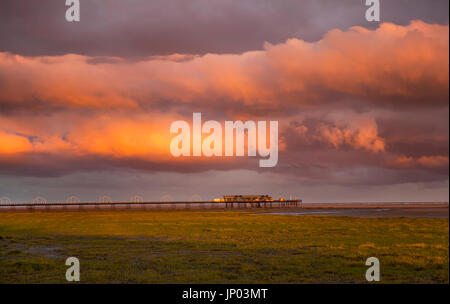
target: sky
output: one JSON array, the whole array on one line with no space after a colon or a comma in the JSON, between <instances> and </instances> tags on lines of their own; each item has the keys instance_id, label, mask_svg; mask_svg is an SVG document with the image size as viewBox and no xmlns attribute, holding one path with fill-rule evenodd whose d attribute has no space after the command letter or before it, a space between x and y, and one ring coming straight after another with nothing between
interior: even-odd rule
<instances>
[{"instance_id":1,"label":"sky","mask_svg":"<svg viewBox=\"0 0 450 304\"><path fill-rule=\"evenodd\" d=\"M209 199L226 194L269 194L275 197L297 197L309 202L449 201L449 2L436 0L381 0L381 22L368 22L365 18L365 0L286 1L264 0L159 0L153 1L81 0L81 21L68 23L65 19L65 1L53 0L32 1L2 0L0 4L0 196L16 201L30 201L38 195L50 201L63 201L73 194L85 201L96 201L102 195L111 196L114 201L128 200L132 195L140 195L147 200L174 199ZM279 121L279 156L274 168L260 168L256 157L175 158L170 153L170 124L178 119L191 122L193 112L201 112L203 120Z\"/></svg>"}]
</instances>

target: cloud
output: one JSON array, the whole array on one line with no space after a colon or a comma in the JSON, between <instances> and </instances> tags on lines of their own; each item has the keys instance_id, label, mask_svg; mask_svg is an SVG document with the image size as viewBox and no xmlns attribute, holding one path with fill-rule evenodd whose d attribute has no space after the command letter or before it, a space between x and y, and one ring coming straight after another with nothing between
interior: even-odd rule
<instances>
[{"instance_id":1,"label":"cloud","mask_svg":"<svg viewBox=\"0 0 450 304\"><path fill-rule=\"evenodd\" d=\"M279 165L273 170L300 177L306 182L355 183L372 184L434 181L448 179L448 107L448 27L416 21L406 26L383 23L376 31L355 27L346 31L332 30L319 41L308 42L294 38L278 44L265 44L264 49L236 54L223 54L156 56L132 60L116 57L74 55L30 57L4 52L0 54L0 168L8 174L50 176L67 174L78 171L121 169L134 169L148 172L163 171L193 172L236 169L259 170L255 158L233 159L175 159L169 155L169 124L180 119L191 121L192 112L202 112L204 119L225 120L280 120L280 148Z\"/></svg>"},{"instance_id":2,"label":"cloud","mask_svg":"<svg viewBox=\"0 0 450 304\"><path fill-rule=\"evenodd\" d=\"M402 156L396 158L392 165L402 168L416 168L420 167L427 168L444 168L444 169L448 168L449 162L449 156L443 156L437 155L439 156L422 156L418 158Z\"/></svg>"},{"instance_id":3,"label":"cloud","mask_svg":"<svg viewBox=\"0 0 450 304\"><path fill-rule=\"evenodd\" d=\"M328 141L336 148L346 144L358 149L361 148L373 152L380 152L385 150L385 140L379 137L376 122L373 120L361 120L351 121L349 126L340 122L341 126L333 127L329 127L325 125L320 126L320 132L324 139Z\"/></svg>"},{"instance_id":4,"label":"cloud","mask_svg":"<svg viewBox=\"0 0 450 304\"><path fill-rule=\"evenodd\" d=\"M27 138L14 134L9 134L0 130L0 154L10 154L19 153L30 150L31 148L31 144Z\"/></svg>"},{"instance_id":5,"label":"cloud","mask_svg":"<svg viewBox=\"0 0 450 304\"><path fill-rule=\"evenodd\" d=\"M136 57L154 55L167 55L175 53L189 54L226 53L240 53L250 50L260 49L264 41L276 44L291 38L298 38L309 42L318 40L331 29L339 29L344 30L354 25L364 26L372 29L377 28L378 23L368 23L364 17L366 8L364 1L346 0L301 0L248 0L244 1L230 0L171 0L167 1L159 0L152 1L142 0L125 1L119 0L105 0L85 1L81 2L81 23L67 23L64 18L66 7L63 0L54 0L27 1L23 0L1 0L0 5L0 51L30 56L51 56L72 53L94 56ZM419 19L429 23L448 24L448 14L449 4L446 0L397 0L383 1L381 12L383 21L406 26L411 20Z\"/></svg>"},{"instance_id":6,"label":"cloud","mask_svg":"<svg viewBox=\"0 0 450 304\"><path fill-rule=\"evenodd\" d=\"M168 152L170 140L168 136L170 122L178 116L172 116L162 115L157 117L149 115L134 115L132 119L118 115L104 115L81 117L67 113L62 117L33 119L25 123L18 123L16 118L8 118L5 123L9 122L9 128L20 132L24 135L9 134L4 131L0 131L1 147L0 154L6 154L29 152L70 155L77 156L93 155L111 157L138 157L156 160L158 157L169 158ZM66 129L52 129L51 124L58 124L65 120L69 125L72 120L71 126ZM42 122L55 120L43 129Z\"/></svg>"},{"instance_id":7,"label":"cloud","mask_svg":"<svg viewBox=\"0 0 450 304\"><path fill-rule=\"evenodd\" d=\"M153 59L139 61L115 60L92 63L95 58L77 55L68 55L53 57L26 57L0 52L0 107L4 112L16 110L45 111L60 109L90 109L94 110L135 109L157 109L165 106L182 107L188 105L200 109L225 109L226 113L235 114L244 112L262 115L268 111L289 111L321 106L338 102L357 100L359 106L372 106L385 108L412 107L435 107L447 105L449 93L448 88L449 73L448 66L448 26L432 25L416 21L407 26L383 24L373 32L357 26L345 32L338 30L331 31L321 40L312 44L295 38L276 45L266 44L264 51L254 51L233 55L210 54L181 61Z\"/></svg>"}]
</instances>

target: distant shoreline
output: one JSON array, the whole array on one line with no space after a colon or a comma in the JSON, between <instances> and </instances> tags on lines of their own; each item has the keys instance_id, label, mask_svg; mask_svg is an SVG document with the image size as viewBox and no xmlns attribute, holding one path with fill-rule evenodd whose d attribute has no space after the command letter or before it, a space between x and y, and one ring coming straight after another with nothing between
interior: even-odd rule
<instances>
[{"instance_id":1,"label":"distant shoreline","mask_svg":"<svg viewBox=\"0 0 450 304\"><path fill-rule=\"evenodd\" d=\"M310 203L302 202L302 208L306 208L323 209L331 208L335 209L340 208L386 208L384 207L392 208L416 208L429 207L440 208L449 207L449 202L354 202L338 203L340 202L332 203Z\"/></svg>"}]
</instances>

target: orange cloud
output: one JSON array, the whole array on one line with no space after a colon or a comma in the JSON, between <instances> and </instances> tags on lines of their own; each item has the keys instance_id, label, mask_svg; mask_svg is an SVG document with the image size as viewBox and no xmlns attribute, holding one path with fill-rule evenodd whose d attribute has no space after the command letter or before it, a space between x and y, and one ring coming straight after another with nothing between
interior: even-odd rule
<instances>
[{"instance_id":1,"label":"orange cloud","mask_svg":"<svg viewBox=\"0 0 450 304\"><path fill-rule=\"evenodd\" d=\"M177 165L189 159L174 159L169 153L170 141L169 126L171 122L188 116L194 111L204 112L209 119L256 120L262 116L264 120L280 120L280 149L295 167L304 148L318 159L317 151L328 152L323 142L335 148L358 156L358 160L341 152L339 158L350 157L346 164L378 165L387 158L405 154L397 151L390 156L390 131L383 127L380 113L388 108L402 106L411 111L421 107L429 107L433 110L448 109L448 39L449 27L416 21L407 26L383 24L375 31L354 27L346 31L332 30L322 40L312 43L293 38L277 45L265 44L264 49L240 54L209 54L202 56L177 54L172 56L152 57L139 61L131 61L119 58L98 58L71 54L51 57L27 57L0 52L0 156L7 156L0 160L0 166L17 154L16 162L36 161L31 157L22 157L25 153L46 154L77 159L90 157L115 161L134 159L150 163L169 163ZM435 150L417 153L412 155L445 155L413 158L399 157L387 165L396 168L414 167L432 169L448 166L448 159L440 141ZM306 144L300 143L295 151L295 140L283 135L283 118L296 120L295 115L302 115L308 111L315 123L296 126L294 131ZM376 109L367 114L360 110L374 105ZM395 117L405 120L400 110ZM329 163L343 161L329 158ZM205 162L217 162L211 159L201 159Z\"/></svg>"},{"instance_id":2,"label":"orange cloud","mask_svg":"<svg viewBox=\"0 0 450 304\"><path fill-rule=\"evenodd\" d=\"M32 147L31 143L29 141L26 137L13 134L9 134L0 130L0 154L11 154L24 152L29 151Z\"/></svg>"},{"instance_id":3,"label":"orange cloud","mask_svg":"<svg viewBox=\"0 0 450 304\"><path fill-rule=\"evenodd\" d=\"M448 167L449 163L449 159L448 156L423 156L417 159L417 163L424 167L429 168L437 168Z\"/></svg>"},{"instance_id":4,"label":"orange cloud","mask_svg":"<svg viewBox=\"0 0 450 304\"><path fill-rule=\"evenodd\" d=\"M77 121L70 128L61 130L49 128L43 131L39 126L46 119L28 121L27 123L21 123L19 129L34 140L30 141L27 137L10 134L0 130L0 154L7 154L27 152L32 153L45 153L72 156L94 155L119 158L130 157L136 157L149 160L169 159L169 124L174 118L164 116L157 118L146 115L136 116L132 119L115 115L103 115L96 117L76 117ZM73 116L69 115L64 118L69 122ZM4 122L10 122L15 119L9 119ZM7 125L12 127L13 123Z\"/></svg>"},{"instance_id":5,"label":"orange cloud","mask_svg":"<svg viewBox=\"0 0 450 304\"><path fill-rule=\"evenodd\" d=\"M156 124L149 121L139 121L123 118L115 118L105 117L97 120L88 122L82 125L78 126L70 133L66 136L67 140L75 147L75 151L80 154L91 154L116 157L137 157L146 159L168 158L169 145L168 128L164 128L165 125Z\"/></svg>"},{"instance_id":6,"label":"orange cloud","mask_svg":"<svg viewBox=\"0 0 450 304\"><path fill-rule=\"evenodd\" d=\"M312 106L319 101L323 103L333 102L326 92L333 92L367 99L371 102L388 106L392 104L394 97L396 103L417 103L423 106L445 103L448 97L449 63L448 26L434 25L415 20L408 27L385 23L374 31L355 26L347 31L331 30L321 41L310 43L295 38L276 45L266 44L263 50L234 55L224 54L208 54L202 57L178 54L162 58L156 57L134 62L116 58L95 63L95 57L72 55L49 57L26 57L0 52L0 103L12 107L35 109L41 107L48 108L136 109L144 105L158 105L162 102L181 103L200 103L206 100L212 103L239 103L245 106L283 105Z\"/></svg>"},{"instance_id":7,"label":"orange cloud","mask_svg":"<svg viewBox=\"0 0 450 304\"><path fill-rule=\"evenodd\" d=\"M358 120L350 121L345 123L341 122L337 126L333 127L322 125L320 128L320 133L325 140L329 142L336 148L346 144L356 149L364 149L373 152L381 152L385 150L385 139L378 137L378 131L376 122L372 119L370 120Z\"/></svg>"},{"instance_id":8,"label":"orange cloud","mask_svg":"<svg viewBox=\"0 0 450 304\"><path fill-rule=\"evenodd\" d=\"M449 160L448 156L422 156L417 158L404 156L401 156L396 158L393 162L389 162L393 167L402 168L444 168L449 166Z\"/></svg>"}]
</instances>

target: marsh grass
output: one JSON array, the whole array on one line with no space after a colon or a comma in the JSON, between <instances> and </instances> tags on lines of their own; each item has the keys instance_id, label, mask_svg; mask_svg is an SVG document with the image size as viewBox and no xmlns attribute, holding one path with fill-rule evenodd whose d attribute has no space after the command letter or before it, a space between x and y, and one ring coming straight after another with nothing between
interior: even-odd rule
<instances>
[{"instance_id":1,"label":"marsh grass","mask_svg":"<svg viewBox=\"0 0 450 304\"><path fill-rule=\"evenodd\" d=\"M449 283L449 219L429 218L360 218L325 216L292 216L259 214L253 211L81 211L65 212L0 213L0 283L65 283L65 259L70 256L78 257L81 265L81 283L365 283L366 258L374 256L379 258L381 265L381 283Z\"/></svg>"}]
</instances>

